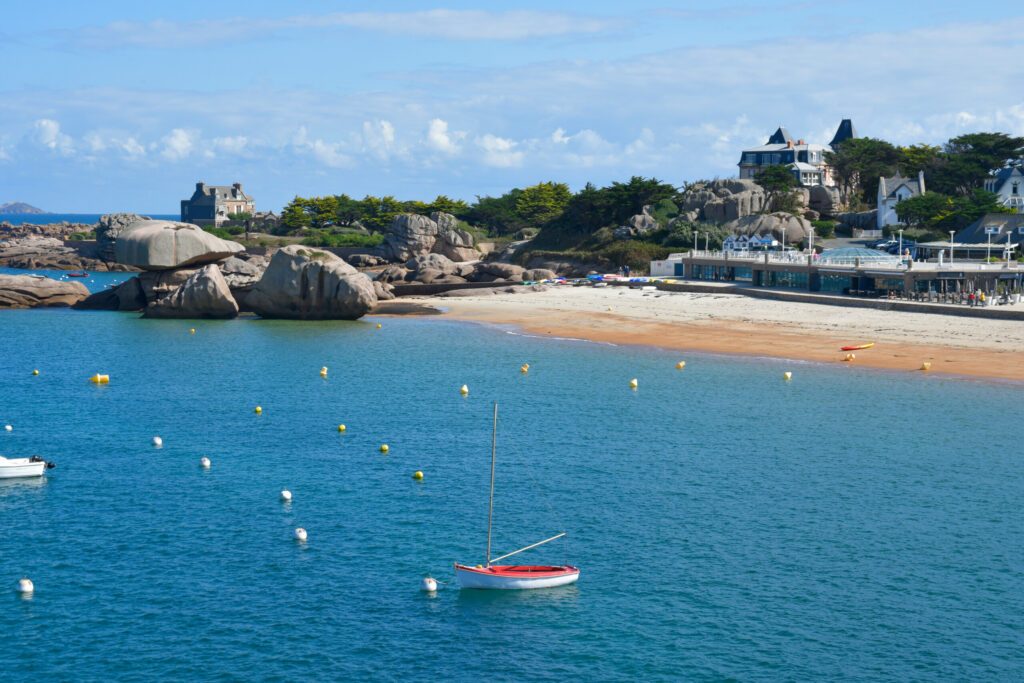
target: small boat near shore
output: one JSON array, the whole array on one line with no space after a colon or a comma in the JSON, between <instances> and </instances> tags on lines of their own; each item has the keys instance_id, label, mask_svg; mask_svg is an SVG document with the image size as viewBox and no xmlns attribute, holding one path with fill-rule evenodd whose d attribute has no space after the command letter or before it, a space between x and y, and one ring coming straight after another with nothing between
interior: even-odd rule
<instances>
[{"instance_id":1,"label":"small boat near shore","mask_svg":"<svg viewBox=\"0 0 1024 683\"><path fill-rule=\"evenodd\" d=\"M844 346L839 349L842 351L852 351L869 349L875 346L875 342L865 343L866 344Z\"/></svg>"},{"instance_id":2,"label":"small boat near shore","mask_svg":"<svg viewBox=\"0 0 1024 683\"><path fill-rule=\"evenodd\" d=\"M515 590L547 588L573 584L579 579L580 569L571 565L498 565L493 563L545 544L565 536L564 532L498 557L491 559L491 542L494 498L494 485L496 450L496 435L498 408L495 402L493 420L490 488L486 558L485 564L472 566L455 563L456 579L460 589L482 589Z\"/></svg>"},{"instance_id":3,"label":"small boat near shore","mask_svg":"<svg viewBox=\"0 0 1024 683\"><path fill-rule=\"evenodd\" d=\"M5 479L27 477L37 477L43 475L46 469L56 467L53 463L48 462L37 456L33 456L30 458L20 458L10 459L0 456L0 479Z\"/></svg>"}]
</instances>

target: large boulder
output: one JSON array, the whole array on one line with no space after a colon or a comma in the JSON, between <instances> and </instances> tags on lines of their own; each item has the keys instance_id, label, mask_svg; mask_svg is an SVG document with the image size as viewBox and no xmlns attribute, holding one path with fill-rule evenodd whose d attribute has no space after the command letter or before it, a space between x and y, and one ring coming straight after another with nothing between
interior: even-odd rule
<instances>
[{"instance_id":1,"label":"large boulder","mask_svg":"<svg viewBox=\"0 0 1024 683\"><path fill-rule=\"evenodd\" d=\"M524 280L535 281L554 279L558 277L554 271L544 268L536 268L525 271L524 276Z\"/></svg>"},{"instance_id":2,"label":"large boulder","mask_svg":"<svg viewBox=\"0 0 1024 683\"><path fill-rule=\"evenodd\" d=\"M437 253L429 253L409 260L405 265L409 270L416 271L427 269L439 270L443 273L453 273L455 269L455 264L452 260L445 256Z\"/></svg>"},{"instance_id":3,"label":"large boulder","mask_svg":"<svg viewBox=\"0 0 1024 683\"><path fill-rule=\"evenodd\" d=\"M629 218L626 224L617 228L613 232L614 239L630 239L643 236L657 229L658 225L657 220L650 214L651 206L646 205L642 207L642 212Z\"/></svg>"},{"instance_id":4,"label":"large boulder","mask_svg":"<svg viewBox=\"0 0 1024 683\"><path fill-rule=\"evenodd\" d=\"M873 230L877 229L877 208L869 211L840 213L835 216L840 224L852 229L869 230Z\"/></svg>"},{"instance_id":5,"label":"large boulder","mask_svg":"<svg viewBox=\"0 0 1024 683\"><path fill-rule=\"evenodd\" d=\"M808 191L809 195L807 205L809 209L817 212L822 217L832 217L838 214L842 206L842 202L840 190L836 187L812 186Z\"/></svg>"},{"instance_id":6,"label":"large boulder","mask_svg":"<svg viewBox=\"0 0 1024 683\"><path fill-rule=\"evenodd\" d=\"M95 258L96 254L95 249L68 246L62 239L35 235L27 235L19 237L8 237L0 241L0 266L13 268L26 269L82 270L102 272L112 270L136 270L130 267L111 263Z\"/></svg>"},{"instance_id":7,"label":"large boulder","mask_svg":"<svg viewBox=\"0 0 1024 683\"><path fill-rule=\"evenodd\" d=\"M393 286L387 283L382 282L378 280L374 280L372 284L378 301L390 300L395 298Z\"/></svg>"},{"instance_id":8,"label":"large boulder","mask_svg":"<svg viewBox=\"0 0 1024 683\"><path fill-rule=\"evenodd\" d=\"M144 317L159 318L232 318L237 316L239 308L222 273L216 265L210 264L195 271L175 291L160 298L146 308Z\"/></svg>"},{"instance_id":9,"label":"large boulder","mask_svg":"<svg viewBox=\"0 0 1024 683\"><path fill-rule=\"evenodd\" d=\"M784 236L787 243L799 242L808 239L812 225L805 218L782 212L775 213L746 216L726 223L723 227L736 235L771 235L781 241Z\"/></svg>"},{"instance_id":10,"label":"large boulder","mask_svg":"<svg viewBox=\"0 0 1024 683\"><path fill-rule=\"evenodd\" d=\"M410 275L411 271L407 268L401 265L390 265L380 271L375 279L384 283L397 282L401 282L410 279Z\"/></svg>"},{"instance_id":11,"label":"large boulder","mask_svg":"<svg viewBox=\"0 0 1024 683\"><path fill-rule=\"evenodd\" d=\"M387 258L396 262L405 262L414 257L431 252L437 239L438 229L437 223L425 216L409 213L397 215L388 230L382 248L382 254Z\"/></svg>"},{"instance_id":12,"label":"large boulder","mask_svg":"<svg viewBox=\"0 0 1024 683\"><path fill-rule=\"evenodd\" d=\"M233 256L218 264L220 271L231 290L249 291L261 278L269 262L266 258L257 256L244 259Z\"/></svg>"},{"instance_id":13,"label":"large boulder","mask_svg":"<svg viewBox=\"0 0 1024 683\"><path fill-rule=\"evenodd\" d=\"M524 280L525 269L520 266L513 264L498 262L482 262L477 265L473 272L467 279L474 282L483 282L506 281L520 282Z\"/></svg>"},{"instance_id":14,"label":"large boulder","mask_svg":"<svg viewBox=\"0 0 1024 683\"><path fill-rule=\"evenodd\" d=\"M146 303L150 303L176 290L195 272L196 268L185 268L183 269L152 271L144 271L136 278Z\"/></svg>"},{"instance_id":15,"label":"large boulder","mask_svg":"<svg viewBox=\"0 0 1024 683\"><path fill-rule=\"evenodd\" d=\"M0 275L0 308L28 308L41 307L72 306L89 297L89 290L80 282L61 281L24 275Z\"/></svg>"},{"instance_id":16,"label":"large boulder","mask_svg":"<svg viewBox=\"0 0 1024 683\"><path fill-rule=\"evenodd\" d=\"M458 221L455 216L441 212L432 212L429 217L436 223L438 229L437 238L432 249L434 253L441 254L456 262L479 260L481 254L474 244L474 239L472 234L458 227Z\"/></svg>"},{"instance_id":17,"label":"large boulder","mask_svg":"<svg viewBox=\"0 0 1024 683\"><path fill-rule=\"evenodd\" d=\"M134 277L113 288L109 288L96 292L74 305L74 308L84 310L101 310L138 311L143 309L147 304L138 278Z\"/></svg>"},{"instance_id":18,"label":"large boulder","mask_svg":"<svg viewBox=\"0 0 1024 683\"><path fill-rule=\"evenodd\" d=\"M289 245L276 252L262 277L246 298L246 307L265 318L311 319L357 319L373 308L378 300L371 280L334 254L298 245Z\"/></svg>"},{"instance_id":19,"label":"large boulder","mask_svg":"<svg viewBox=\"0 0 1024 683\"><path fill-rule=\"evenodd\" d=\"M149 217L131 213L115 213L101 216L94 229L101 259L109 261L116 261L115 246L118 236L129 226L137 222L151 220Z\"/></svg>"},{"instance_id":20,"label":"large boulder","mask_svg":"<svg viewBox=\"0 0 1024 683\"><path fill-rule=\"evenodd\" d=\"M240 244L218 238L195 225L169 221L146 220L135 222L120 232L115 243L115 255L117 262L139 267L145 270L164 270L217 262L245 250Z\"/></svg>"}]
</instances>

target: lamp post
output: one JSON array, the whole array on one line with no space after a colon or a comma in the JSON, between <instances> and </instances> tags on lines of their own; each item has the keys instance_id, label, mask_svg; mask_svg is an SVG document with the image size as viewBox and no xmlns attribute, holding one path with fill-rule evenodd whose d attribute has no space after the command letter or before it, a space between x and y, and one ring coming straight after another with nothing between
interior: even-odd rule
<instances>
[{"instance_id":1,"label":"lamp post","mask_svg":"<svg viewBox=\"0 0 1024 683\"><path fill-rule=\"evenodd\" d=\"M809 252L813 257L814 251L814 230L813 225L810 230L809 237Z\"/></svg>"},{"instance_id":2,"label":"lamp post","mask_svg":"<svg viewBox=\"0 0 1024 683\"><path fill-rule=\"evenodd\" d=\"M783 255L784 257L786 254L786 243L785 234L786 230L784 226L782 229L782 242L781 246Z\"/></svg>"},{"instance_id":3,"label":"lamp post","mask_svg":"<svg viewBox=\"0 0 1024 683\"><path fill-rule=\"evenodd\" d=\"M709 232L705 232L705 253L709 252Z\"/></svg>"},{"instance_id":4,"label":"lamp post","mask_svg":"<svg viewBox=\"0 0 1024 683\"><path fill-rule=\"evenodd\" d=\"M903 248L902 243L903 229L899 229L898 254L900 259L901 265L903 261Z\"/></svg>"},{"instance_id":5,"label":"lamp post","mask_svg":"<svg viewBox=\"0 0 1024 683\"><path fill-rule=\"evenodd\" d=\"M954 245L953 239L955 231L950 230L950 249L949 258L950 266L952 266L954 261L953 255Z\"/></svg>"},{"instance_id":6,"label":"lamp post","mask_svg":"<svg viewBox=\"0 0 1024 683\"><path fill-rule=\"evenodd\" d=\"M986 264L990 262L991 256L991 237L992 233L986 230L987 238L987 247L986 260Z\"/></svg>"}]
</instances>

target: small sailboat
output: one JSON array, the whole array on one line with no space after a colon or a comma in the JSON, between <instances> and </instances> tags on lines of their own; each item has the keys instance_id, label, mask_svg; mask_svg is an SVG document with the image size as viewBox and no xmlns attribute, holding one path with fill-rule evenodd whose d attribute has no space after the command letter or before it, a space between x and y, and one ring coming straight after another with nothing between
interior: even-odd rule
<instances>
[{"instance_id":1,"label":"small sailboat","mask_svg":"<svg viewBox=\"0 0 1024 683\"><path fill-rule=\"evenodd\" d=\"M44 474L45 469L52 468L56 466L37 456L29 458L20 458L10 459L0 456L0 479L4 479L26 477L38 477Z\"/></svg>"},{"instance_id":2,"label":"small sailboat","mask_svg":"<svg viewBox=\"0 0 1024 683\"><path fill-rule=\"evenodd\" d=\"M484 589L515 590L545 588L567 585L578 581L580 569L571 565L498 565L493 563L545 544L565 536L564 532L498 557L491 559L491 544L494 498L495 463L496 457L496 435L498 406L495 402L492 435L492 450L486 558L485 564L472 566L455 563L456 580L461 589Z\"/></svg>"}]
</instances>

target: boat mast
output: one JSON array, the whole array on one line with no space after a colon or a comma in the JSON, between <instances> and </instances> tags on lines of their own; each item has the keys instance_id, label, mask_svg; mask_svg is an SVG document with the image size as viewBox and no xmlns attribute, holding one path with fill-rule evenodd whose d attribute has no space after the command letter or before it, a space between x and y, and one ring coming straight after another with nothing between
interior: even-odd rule
<instances>
[{"instance_id":1,"label":"boat mast","mask_svg":"<svg viewBox=\"0 0 1024 683\"><path fill-rule=\"evenodd\" d=\"M495 401L494 406L492 436L492 451L491 456L489 506L488 515L487 548L485 558L486 562L486 566L490 566L493 511L495 471L496 449L496 433L498 413L498 405Z\"/></svg>"}]
</instances>

